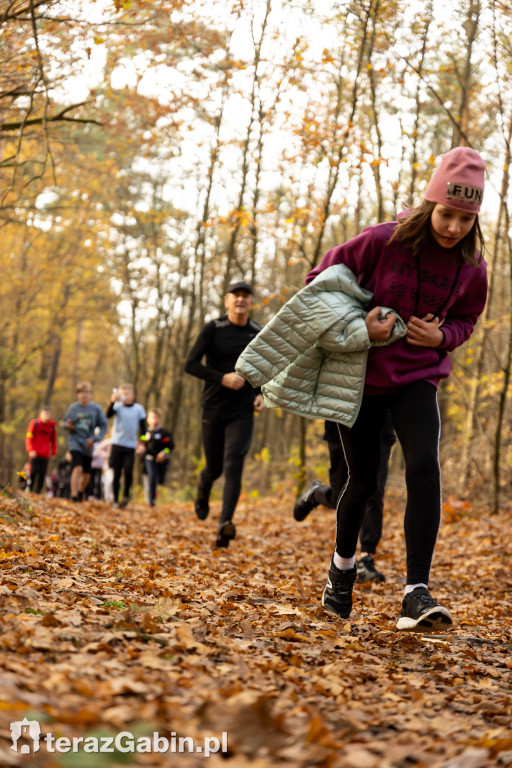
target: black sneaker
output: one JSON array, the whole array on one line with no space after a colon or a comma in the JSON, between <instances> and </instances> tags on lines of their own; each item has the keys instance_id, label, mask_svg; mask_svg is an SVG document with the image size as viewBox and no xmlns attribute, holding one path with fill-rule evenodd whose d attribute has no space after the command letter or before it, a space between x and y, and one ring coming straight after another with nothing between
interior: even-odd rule
<instances>
[{"instance_id":1,"label":"black sneaker","mask_svg":"<svg viewBox=\"0 0 512 768\"><path fill-rule=\"evenodd\" d=\"M293 515L296 521L303 521L318 504L313 498L314 492L321 484L319 481L313 481L298 498L294 506Z\"/></svg>"},{"instance_id":2,"label":"black sneaker","mask_svg":"<svg viewBox=\"0 0 512 768\"><path fill-rule=\"evenodd\" d=\"M217 547L228 547L231 540L235 538L236 534L236 529L234 523L231 521L227 521L220 526L217 533L216 544Z\"/></svg>"},{"instance_id":3,"label":"black sneaker","mask_svg":"<svg viewBox=\"0 0 512 768\"><path fill-rule=\"evenodd\" d=\"M438 604L432 597L427 589L423 587L418 587L406 595L403 600L401 613L396 626L398 630L414 631L419 632L432 632L442 630L447 628L453 624L453 619L448 609Z\"/></svg>"},{"instance_id":4,"label":"black sneaker","mask_svg":"<svg viewBox=\"0 0 512 768\"><path fill-rule=\"evenodd\" d=\"M340 570L331 562L327 584L323 592L322 601L323 606L329 611L343 618L349 618L352 607L352 593L354 584L356 580L357 571L355 565L352 569L346 570Z\"/></svg>"},{"instance_id":5,"label":"black sneaker","mask_svg":"<svg viewBox=\"0 0 512 768\"><path fill-rule=\"evenodd\" d=\"M120 507L122 508L126 508L129 504L130 502L130 498L128 497L124 497L120 503Z\"/></svg>"},{"instance_id":6,"label":"black sneaker","mask_svg":"<svg viewBox=\"0 0 512 768\"><path fill-rule=\"evenodd\" d=\"M201 484L198 484L196 498L194 502L194 507L196 516L200 520L204 520L208 517L209 511L209 496L204 493L201 488Z\"/></svg>"},{"instance_id":7,"label":"black sneaker","mask_svg":"<svg viewBox=\"0 0 512 768\"><path fill-rule=\"evenodd\" d=\"M374 560L372 555L366 555L357 561L357 582L362 583L373 581L385 581L385 576L375 568Z\"/></svg>"}]
</instances>

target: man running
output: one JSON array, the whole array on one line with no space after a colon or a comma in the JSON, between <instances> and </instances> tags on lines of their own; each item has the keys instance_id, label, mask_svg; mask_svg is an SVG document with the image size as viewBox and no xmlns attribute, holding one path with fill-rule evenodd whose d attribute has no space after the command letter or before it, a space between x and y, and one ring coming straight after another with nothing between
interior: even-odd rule
<instances>
[{"instance_id":1,"label":"man running","mask_svg":"<svg viewBox=\"0 0 512 768\"><path fill-rule=\"evenodd\" d=\"M190 351L185 366L185 371L205 381L202 397L202 436L206 464L200 475L195 502L195 513L200 520L206 519L209 513L209 496L214 481L224 472L223 500L216 541L217 547L227 547L236 534L233 516L240 493L244 460L252 442L254 413L263 409L263 398L259 389L254 389L235 370L235 364L240 354L262 328L249 318L253 299L253 288L244 281L232 283L223 298L227 314L205 324Z\"/></svg>"}]
</instances>

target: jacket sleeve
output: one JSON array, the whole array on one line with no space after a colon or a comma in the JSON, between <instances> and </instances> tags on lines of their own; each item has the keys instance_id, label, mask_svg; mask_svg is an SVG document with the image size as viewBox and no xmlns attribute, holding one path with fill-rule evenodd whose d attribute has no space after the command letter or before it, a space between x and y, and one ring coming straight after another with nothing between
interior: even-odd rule
<instances>
[{"instance_id":1,"label":"jacket sleeve","mask_svg":"<svg viewBox=\"0 0 512 768\"><path fill-rule=\"evenodd\" d=\"M25 446L27 453L34 450L34 442L35 424L36 420L34 419L30 421L27 431L25 441Z\"/></svg>"},{"instance_id":2,"label":"jacket sleeve","mask_svg":"<svg viewBox=\"0 0 512 768\"><path fill-rule=\"evenodd\" d=\"M185 363L185 372L201 379L221 383L224 374L202 363L202 359L207 352L208 348L212 341L215 330L214 322L210 322L203 327L189 353Z\"/></svg>"},{"instance_id":3,"label":"jacket sleeve","mask_svg":"<svg viewBox=\"0 0 512 768\"><path fill-rule=\"evenodd\" d=\"M320 295L304 288L287 302L251 342L237 360L235 370L251 383L253 387L261 386L274 378L309 348L313 346L323 334L334 323L332 308Z\"/></svg>"},{"instance_id":4,"label":"jacket sleeve","mask_svg":"<svg viewBox=\"0 0 512 768\"><path fill-rule=\"evenodd\" d=\"M376 346L387 346L406 335L407 328L402 318L389 308L382 306L380 315L382 319L389 313L395 314L395 323L387 340L373 340L369 338L365 320L366 310L353 308L346 316L331 327L319 338L317 345L326 351L337 352L355 352Z\"/></svg>"},{"instance_id":5,"label":"jacket sleeve","mask_svg":"<svg viewBox=\"0 0 512 768\"><path fill-rule=\"evenodd\" d=\"M483 263L475 272L471 283L449 309L445 320L440 327L446 339L437 349L452 351L464 343L472 333L479 316L484 311L487 295L487 272Z\"/></svg>"}]
</instances>

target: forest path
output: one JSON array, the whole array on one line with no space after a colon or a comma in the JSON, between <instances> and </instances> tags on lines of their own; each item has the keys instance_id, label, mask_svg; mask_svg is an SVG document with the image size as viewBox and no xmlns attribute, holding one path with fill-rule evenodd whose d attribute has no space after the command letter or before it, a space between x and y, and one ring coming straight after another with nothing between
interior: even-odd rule
<instances>
[{"instance_id":1,"label":"forest path","mask_svg":"<svg viewBox=\"0 0 512 768\"><path fill-rule=\"evenodd\" d=\"M1 625L0 764L36 767L106 768L118 765L224 766L262 768L273 766L343 768L480 768L512 764L512 571L512 521L509 513L491 517L453 499L445 506L431 583L433 596L452 610L456 623L452 632L432 637L395 631L403 591L404 553L401 492L391 487L386 499L384 534L376 564L387 576L385 583L357 585L353 616L340 622L324 611L320 603L334 536L334 513L319 507L301 525L292 520L292 497L242 498L235 517L239 535L227 550L212 549L220 505L215 502L208 521L196 521L191 502L116 511L102 502L76 504L60 499L35 499L20 493L0 500ZM30 757L11 750L11 722L36 719L55 752L48 753L48 740ZM139 752L84 753L72 751L73 737L94 739L130 732ZM194 753L144 753L155 731L179 749L179 737L194 739ZM59 753L51 737L69 739L70 751ZM205 757L205 744L215 754Z\"/></svg>"}]
</instances>

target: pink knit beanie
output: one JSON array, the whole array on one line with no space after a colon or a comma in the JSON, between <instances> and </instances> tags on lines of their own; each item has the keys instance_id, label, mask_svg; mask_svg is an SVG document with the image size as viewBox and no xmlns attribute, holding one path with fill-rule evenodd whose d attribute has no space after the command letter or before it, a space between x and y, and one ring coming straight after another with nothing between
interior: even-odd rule
<instances>
[{"instance_id":1,"label":"pink knit beanie","mask_svg":"<svg viewBox=\"0 0 512 768\"><path fill-rule=\"evenodd\" d=\"M425 194L425 200L442 204L449 207L475 214L479 212L482 203L484 188L485 164L477 152L467 147L458 147L451 150L442 156L439 166L432 176Z\"/></svg>"}]
</instances>

